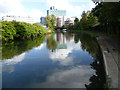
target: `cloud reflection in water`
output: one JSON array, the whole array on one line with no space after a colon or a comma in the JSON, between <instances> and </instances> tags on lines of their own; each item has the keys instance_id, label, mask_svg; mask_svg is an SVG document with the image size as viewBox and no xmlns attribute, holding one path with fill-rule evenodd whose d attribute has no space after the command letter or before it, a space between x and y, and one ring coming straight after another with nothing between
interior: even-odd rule
<instances>
[{"instance_id":1,"label":"cloud reflection in water","mask_svg":"<svg viewBox=\"0 0 120 90\"><path fill-rule=\"evenodd\" d=\"M89 80L90 76L92 76L94 72L94 70L90 69L90 66L83 65L81 66L73 67L73 68L66 70L58 70L60 69L54 70L54 72L52 74L46 77L46 81L42 83L34 83L30 85L32 87L33 86L37 88L85 88L85 84L89 84Z\"/></svg>"}]
</instances>

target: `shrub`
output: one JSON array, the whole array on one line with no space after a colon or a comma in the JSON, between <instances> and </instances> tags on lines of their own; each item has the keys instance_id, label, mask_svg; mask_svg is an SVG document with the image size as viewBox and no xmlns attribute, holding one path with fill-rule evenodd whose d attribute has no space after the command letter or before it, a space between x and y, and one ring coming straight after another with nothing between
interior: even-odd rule
<instances>
[{"instance_id":1,"label":"shrub","mask_svg":"<svg viewBox=\"0 0 120 90\"><path fill-rule=\"evenodd\" d=\"M19 22L13 21L12 22L8 21L3 21L1 22L2 24L2 28L0 29L2 32L2 40L5 41L13 40L17 38L19 39L22 38L26 38L35 36L39 35L43 35L47 32L46 31L43 27L38 24L34 23L36 24L31 24L23 22Z\"/></svg>"}]
</instances>

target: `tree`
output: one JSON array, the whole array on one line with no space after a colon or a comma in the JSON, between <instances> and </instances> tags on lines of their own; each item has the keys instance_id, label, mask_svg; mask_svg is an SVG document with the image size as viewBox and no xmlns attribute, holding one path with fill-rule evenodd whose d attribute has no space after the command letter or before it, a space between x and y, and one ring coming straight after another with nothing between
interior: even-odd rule
<instances>
[{"instance_id":1,"label":"tree","mask_svg":"<svg viewBox=\"0 0 120 90\"><path fill-rule=\"evenodd\" d=\"M87 19L88 16L86 12L84 10L81 16L82 17L80 21L80 27L81 29L85 29L88 28L87 23L88 17Z\"/></svg>"},{"instance_id":2,"label":"tree","mask_svg":"<svg viewBox=\"0 0 120 90\"><path fill-rule=\"evenodd\" d=\"M16 30L13 24L11 23L13 22L4 21L0 23L2 23L2 29L1 27L0 31L2 31L2 39L3 41L14 40L14 35L16 34Z\"/></svg>"},{"instance_id":3,"label":"tree","mask_svg":"<svg viewBox=\"0 0 120 90\"><path fill-rule=\"evenodd\" d=\"M89 28L92 27L99 25L98 18L97 17L92 14L94 13L90 13L87 18L88 18L87 23L87 24Z\"/></svg>"},{"instance_id":4,"label":"tree","mask_svg":"<svg viewBox=\"0 0 120 90\"><path fill-rule=\"evenodd\" d=\"M120 11L119 13L120 9L120 2L99 2L96 6L92 11L93 15L97 16L100 23L100 27L102 27L102 30L109 33L113 33L120 34L120 30L119 32L120 26L120 18L119 20L120 16Z\"/></svg>"},{"instance_id":5,"label":"tree","mask_svg":"<svg viewBox=\"0 0 120 90\"><path fill-rule=\"evenodd\" d=\"M94 16L92 12L88 11L87 12L83 11L81 20L80 21L80 27L82 30L85 29L89 29L98 25L99 25L98 18L95 16Z\"/></svg>"},{"instance_id":6,"label":"tree","mask_svg":"<svg viewBox=\"0 0 120 90\"><path fill-rule=\"evenodd\" d=\"M79 29L79 19L77 18L75 18L74 23L74 27L75 31L77 29Z\"/></svg>"},{"instance_id":7,"label":"tree","mask_svg":"<svg viewBox=\"0 0 120 90\"><path fill-rule=\"evenodd\" d=\"M14 21L10 22L12 21L2 21L1 24L2 24L2 28L0 28L0 32L2 32L2 41L7 41L19 39L23 39L32 37L40 35L44 35L46 32L46 31L43 27L38 24L31 24L23 22L18 22Z\"/></svg>"},{"instance_id":8,"label":"tree","mask_svg":"<svg viewBox=\"0 0 120 90\"><path fill-rule=\"evenodd\" d=\"M74 23L75 25L79 23L79 19L77 18L75 18Z\"/></svg>"},{"instance_id":9,"label":"tree","mask_svg":"<svg viewBox=\"0 0 120 90\"><path fill-rule=\"evenodd\" d=\"M67 28L64 24L62 27L62 29L66 29Z\"/></svg>"},{"instance_id":10,"label":"tree","mask_svg":"<svg viewBox=\"0 0 120 90\"><path fill-rule=\"evenodd\" d=\"M53 15L47 15L46 18L46 26L50 28L48 29L52 29L53 30L56 23L56 17Z\"/></svg>"}]
</instances>

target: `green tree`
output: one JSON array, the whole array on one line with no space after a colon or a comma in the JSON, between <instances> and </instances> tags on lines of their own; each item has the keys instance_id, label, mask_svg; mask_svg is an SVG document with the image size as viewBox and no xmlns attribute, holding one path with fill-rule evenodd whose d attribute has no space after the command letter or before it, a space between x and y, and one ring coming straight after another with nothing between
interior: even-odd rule
<instances>
[{"instance_id":1,"label":"green tree","mask_svg":"<svg viewBox=\"0 0 120 90\"><path fill-rule=\"evenodd\" d=\"M87 22L88 18L88 15L84 10L81 16L82 17L80 21L80 27L81 29L85 29L88 28Z\"/></svg>"},{"instance_id":2,"label":"green tree","mask_svg":"<svg viewBox=\"0 0 120 90\"><path fill-rule=\"evenodd\" d=\"M21 39L22 38L23 39L32 37L40 35L44 35L46 32L46 31L43 27L38 24L31 24L23 22L18 22L14 21L10 22L12 21L4 21L0 22L2 23L2 28L0 28L0 32L2 32L2 40L5 41L13 40L17 39Z\"/></svg>"},{"instance_id":3,"label":"green tree","mask_svg":"<svg viewBox=\"0 0 120 90\"><path fill-rule=\"evenodd\" d=\"M75 18L74 23L75 25L79 23L79 19L77 18Z\"/></svg>"},{"instance_id":4,"label":"green tree","mask_svg":"<svg viewBox=\"0 0 120 90\"><path fill-rule=\"evenodd\" d=\"M87 29L89 30L90 29L93 27L95 27L95 26L99 25L98 18L95 16L94 16L92 12L88 11L87 12L83 11L81 20L80 21L80 29L84 30Z\"/></svg>"},{"instance_id":5,"label":"green tree","mask_svg":"<svg viewBox=\"0 0 120 90\"><path fill-rule=\"evenodd\" d=\"M2 28L0 29L2 32L2 38L4 41L13 40L14 38L15 33L16 35L16 30L13 24L11 23L13 22L4 21L0 23L2 23Z\"/></svg>"},{"instance_id":6,"label":"green tree","mask_svg":"<svg viewBox=\"0 0 120 90\"><path fill-rule=\"evenodd\" d=\"M46 26L50 28L48 29L52 29L53 31L55 24L56 26L56 17L53 15L47 15L46 18Z\"/></svg>"},{"instance_id":7,"label":"green tree","mask_svg":"<svg viewBox=\"0 0 120 90\"><path fill-rule=\"evenodd\" d=\"M62 27L62 29L66 29L67 28L64 24Z\"/></svg>"},{"instance_id":8,"label":"green tree","mask_svg":"<svg viewBox=\"0 0 120 90\"><path fill-rule=\"evenodd\" d=\"M80 28L79 25L79 19L77 18L75 18L74 23L74 28L75 30Z\"/></svg>"},{"instance_id":9,"label":"green tree","mask_svg":"<svg viewBox=\"0 0 120 90\"><path fill-rule=\"evenodd\" d=\"M100 28L102 28L102 30L108 33L113 33L120 34L120 11L119 13L120 9L120 2L101 2L97 3L96 7L92 10L93 14L98 17L98 19L100 23Z\"/></svg>"},{"instance_id":10,"label":"green tree","mask_svg":"<svg viewBox=\"0 0 120 90\"><path fill-rule=\"evenodd\" d=\"M94 27L98 25L99 25L98 18L97 17L92 14L94 13L90 13L87 18L88 18L87 23L88 27L91 28L89 27Z\"/></svg>"}]
</instances>

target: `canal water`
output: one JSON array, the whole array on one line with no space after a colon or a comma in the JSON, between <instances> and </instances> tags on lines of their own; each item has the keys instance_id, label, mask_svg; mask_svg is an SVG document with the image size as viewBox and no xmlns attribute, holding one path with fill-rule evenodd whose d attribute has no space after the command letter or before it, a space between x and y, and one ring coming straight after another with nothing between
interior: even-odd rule
<instances>
[{"instance_id":1,"label":"canal water","mask_svg":"<svg viewBox=\"0 0 120 90\"><path fill-rule=\"evenodd\" d=\"M75 33L61 32L57 32L54 34L50 34L43 37L31 38L33 39L18 41L8 43L4 43L2 46L2 87L5 88L94 88L98 87L97 88L101 87L102 88L107 87L106 82L106 78L104 69L104 65L102 55L98 44L95 38L88 34L84 33Z\"/></svg>"}]
</instances>

